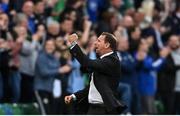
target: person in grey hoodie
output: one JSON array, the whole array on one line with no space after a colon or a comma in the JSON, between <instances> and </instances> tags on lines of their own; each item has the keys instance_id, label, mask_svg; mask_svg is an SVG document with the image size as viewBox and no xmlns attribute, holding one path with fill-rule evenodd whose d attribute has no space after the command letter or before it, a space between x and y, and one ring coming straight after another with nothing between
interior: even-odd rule
<instances>
[{"instance_id":1,"label":"person in grey hoodie","mask_svg":"<svg viewBox=\"0 0 180 116\"><path fill-rule=\"evenodd\" d=\"M21 31L21 37L19 37L19 41L21 41L22 45L20 53L20 65L19 69L21 74L22 79L21 82L21 95L20 102L25 103L32 103L30 102L34 101L34 96L33 85L34 79L35 67L35 63L37 58L38 52L41 48L41 46L39 42L40 38L34 37L33 35L32 39L28 36L27 32L27 28L22 26L20 27Z\"/></svg>"},{"instance_id":2,"label":"person in grey hoodie","mask_svg":"<svg viewBox=\"0 0 180 116\"><path fill-rule=\"evenodd\" d=\"M45 46L42 52L40 52L38 57L37 60L35 68L35 78L34 83L35 95L39 104L41 113L44 115L47 114L51 114L53 113L51 108L53 108L52 103L52 99L53 85L55 78L61 74L63 74L68 73L71 69L70 65L68 64L61 66L59 61L55 56L54 54L55 50L55 43L53 39L50 39L45 42Z\"/></svg>"}]
</instances>

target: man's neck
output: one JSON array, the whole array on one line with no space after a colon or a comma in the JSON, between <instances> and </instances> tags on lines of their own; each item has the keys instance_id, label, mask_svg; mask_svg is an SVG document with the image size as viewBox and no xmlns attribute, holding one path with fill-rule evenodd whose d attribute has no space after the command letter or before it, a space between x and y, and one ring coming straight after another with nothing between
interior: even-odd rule
<instances>
[{"instance_id":1,"label":"man's neck","mask_svg":"<svg viewBox=\"0 0 180 116\"><path fill-rule=\"evenodd\" d=\"M107 53L112 52L114 51L111 49L107 49L105 50L104 51L102 54L99 55L101 56Z\"/></svg>"},{"instance_id":2,"label":"man's neck","mask_svg":"<svg viewBox=\"0 0 180 116\"><path fill-rule=\"evenodd\" d=\"M111 50L107 51L101 55L100 54L100 58L102 58L109 55L113 53L113 52L114 51Z\"/></svg>"}]
</instances>

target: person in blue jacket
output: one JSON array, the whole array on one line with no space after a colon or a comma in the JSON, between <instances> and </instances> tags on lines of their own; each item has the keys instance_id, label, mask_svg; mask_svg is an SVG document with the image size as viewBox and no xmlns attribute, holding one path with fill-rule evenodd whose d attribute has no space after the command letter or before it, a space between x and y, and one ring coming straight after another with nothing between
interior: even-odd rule
<instances>
[{"instance_id":1,"label":"person in blue jacket","mask_svg":"<svg viewBox=\"0 0 180 116\"><path fill-rule=\"evenodd\" d=\"M154 97L157 89L156 86L156 82L157 78L156 73L161 67L162 65L165 61L166 56L169 54L169 50L166 48L162 49L160 52L160 57L156 60L152 59L154 58L148 54L149 46L147 41L146 40L142 40L140 44L137 53L135 54L135 58L137 62L137 67L136 67L138 75L138 89L140 93L141 98L141 102L142 112L144 114L155 114L156 112L156 110L154 104Z\"/></svg>"},{"instance_id":2,"label":"person in blue jacket","mask_svg":"<svg viewBox=\"0 0 180 116\"><path fill-rule=\"evenodd\" d=\"M0 4L0 12L8 13L9 7L9 1L5 0L7 1L3 0L2 0Z\"/></svg>"}]
</instances>

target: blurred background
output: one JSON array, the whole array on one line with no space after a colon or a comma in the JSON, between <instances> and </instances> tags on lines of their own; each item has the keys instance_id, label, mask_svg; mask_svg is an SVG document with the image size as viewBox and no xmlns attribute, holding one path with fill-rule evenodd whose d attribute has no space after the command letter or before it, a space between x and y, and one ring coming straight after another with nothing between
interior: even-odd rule
<instances>
[{"instance_id":1,"label":"blurred background","mask_svg":"<svg viewBox=\"0 0 180 116\"><path fill-rule=\"evenodd\" d=\"M74 32L78 34L79 38L78 43L84 52L91 59L96 59L95 47L93 43L102 32L108 32L114 34L118 40L118 48L117 52L120 57L122 70L121 80L117 89L119 96L119 100L127 104L128 108L123 114L180 114L180 0L1 0L0 3L0 114L58 114L80 114L75 102L70 105L64 105L64 96L71 94L80 90L87 86L89 82L89 74L85 72L77 60L70 55L66 41L68 36Z\"/></svg>"}]
</instances>

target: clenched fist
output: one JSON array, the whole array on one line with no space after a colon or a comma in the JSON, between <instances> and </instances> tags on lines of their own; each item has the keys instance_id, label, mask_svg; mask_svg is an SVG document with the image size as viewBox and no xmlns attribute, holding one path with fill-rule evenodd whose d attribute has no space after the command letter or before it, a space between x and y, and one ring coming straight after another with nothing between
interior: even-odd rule
<instances>
[{"instance_id":1,"label":"clenched fist","mask_svg":"<svg viewBox=\"0 0 180 116\"><path fill-rule=\"evenodd\" d=\"M70 104L73 100L73 98L70 94L69 96L65 96L64 100L66 104Z\"/></svg>"},{"instance_id":2,"label":"clenched fist","mask_svg":"<svg viewBox=\"0 0 180 116\"><path fill-rule=\"evenodd\" d=\"M69 35L67 41L71 44L75 41L79 40L78 39L78 35L74 33L74 34Z\"/></svg>"}]
</instances>

